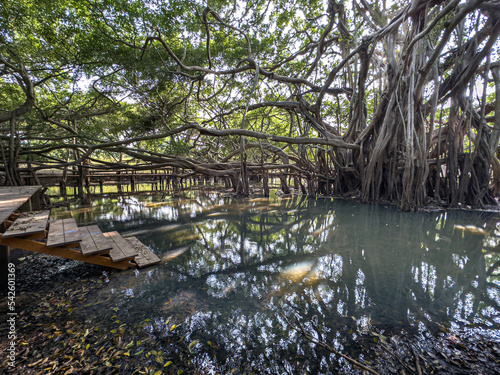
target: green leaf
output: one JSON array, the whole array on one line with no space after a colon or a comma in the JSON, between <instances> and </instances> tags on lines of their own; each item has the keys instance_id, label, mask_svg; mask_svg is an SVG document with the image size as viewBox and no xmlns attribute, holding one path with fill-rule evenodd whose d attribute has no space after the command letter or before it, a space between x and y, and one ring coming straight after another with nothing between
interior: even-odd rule
<instances>
[{"instance_id":1,"label":"green leaf","mask_svg":"<svg viewBox=\"0 0 500 375\"><path fill-rule=\"evenodd\" d=\"M199 341L197 340L195 340L191 342L188 347L189 351L191 352L193 348L197 345Z\"/></svg>"},{"instance_id":2,"label":"green leaf","mask_svg":"<svg viewBox=\"0 0 500 375\"><path fill-rule=\"evenodd\" d=\"M126 349L129 349L133 347L134 345L134 341L132 340L128 345L127 343Z\"/></svg>"}]
</instances>

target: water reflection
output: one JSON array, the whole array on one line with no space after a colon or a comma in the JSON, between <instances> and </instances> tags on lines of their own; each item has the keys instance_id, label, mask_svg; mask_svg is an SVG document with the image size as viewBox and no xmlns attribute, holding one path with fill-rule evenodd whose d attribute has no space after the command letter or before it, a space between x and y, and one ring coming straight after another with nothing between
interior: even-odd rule
<instances>
[{"instance_id":1,"label":"water reflection","mask_svg":"<svg viewBox=\"0 0 500 375\"><path fill-rule=\"evenodd\" d=\"M169 333L173 325L179 326L186 340L199 340L201 348L193 360L208 372L228 372L236 368L243 373L268 368L270 373L323 372L347 365L337 364L332 356L310 345L289 328L278 312L291 316L298 315L311 333L335 347L357 356L362 341L373 341L372 332L388 334L426 329L436 331L444 326L455 328L479 328L496 334L499 325L500 247L500 220L495 214L475 212L404 213L387 206L361 205L347 201L294 197L290 199L271 198L245 199L222 198L215 194L200 198L157 198L161 204L152 204L151 197L124 197L94 201L92 207L73 208L73 216L82 224L96 223L103 229L112 229L126 235L135 235L163 259L163 263L156 268L121 273L98 298L111 298L122 321L137 322L152 319L146 328L150 334L160 337ZM91 317L98 313L89 308L79 311Z\"/></svg>"}]
</instances>

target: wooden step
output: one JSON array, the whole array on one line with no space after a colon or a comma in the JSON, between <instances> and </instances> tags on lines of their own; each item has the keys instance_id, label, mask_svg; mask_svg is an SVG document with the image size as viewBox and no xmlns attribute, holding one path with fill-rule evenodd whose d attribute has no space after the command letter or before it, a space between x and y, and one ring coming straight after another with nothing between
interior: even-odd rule
<instances>
[{"instance_id":1,"label":"wooden step","mask_svg":"<svg viewBox=\"0 0 500 375\"><path fill-rule=\"evenodd\" d=\"M139 254L135 257L134 261L140 269L141 268L156 264L161 262L161 259L135 237L129 237L125 239L137 250Z\"/></svg>"},{"instance_id":2,"label":"wooden step","mask_svg":"<svg viewBox=\"0 0 500 375\"><path fill-rule=\"evenodd\" d=\"M104 233L105 237L112 241L112 248L109 253L110 258L115 262L123 261L124 260L133 259L139 254L137 250L117 232L113 230L113 232Z\"/></svg>"},{"instance_id":3,"label":"wooden step","mask_svg":"<svg viewBox=\"0 0 500 375\"><path fill-rule=\"evenodd\" d=\"M101 231L97 225L90 225L92 226L79 227L79 231L82 239L80 246L81 253L84 255L88 255L109 253L109 250L113 248L113 244Z\"/></svg>"},{"instance_id":4,"label":"wooden step","mask_svg":"<svg viewBox=\"0 0 500 375\"><path fill-rule=\"evenodd\" d=\"M43 243L41 242L19 237L5 238L0 233L0 245L13 248L17 248L25 250L59 257L107 267L124 270L125 270L136 265L130 261L114 262L112 261L109 256L98 254L86 256L82 255L80 251L65 247L57 247L59 246L48 247Z\"/></svg>"},{"instance_id":5,"label":"wooden step","mask_svg":"<svg viewBox=\"0 0 500 375\"><path fill-rule=\"evenodd\" d=\"M3 235L3 238L24 236L43 232L45 231L50 213L50 210L46 211L37 211L22 213L19 214L13 224L7 229Z\"/></svg>"},{"instance_id":6,"label":"wooden step","mask_svg":"<svg viewBox=\"0 0 500 375\"><path fill-rule=\"evenodd\" d=\"M46 246L48 247L59 246L65 245L81 241L80 233L74 218L68 218L56 220L49 222L49 229Z\"/></svg>"}]
</instances>

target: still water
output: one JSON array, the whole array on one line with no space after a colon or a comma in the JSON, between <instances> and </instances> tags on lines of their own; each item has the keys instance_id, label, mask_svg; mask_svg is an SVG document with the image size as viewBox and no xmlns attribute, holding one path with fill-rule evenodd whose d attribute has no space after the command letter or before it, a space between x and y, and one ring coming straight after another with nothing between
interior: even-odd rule
<instances>
[{"instance_id":1,"label":"still water","mask_svg":"<svg viewBox=\"0 0 500 375\"><path fill-rule=\"evenodd\" d=\"M362 205L355 202L327 198L283 197L239 199L209 195L189 197L133 196L95 199L89 206L72 206L72 215L80 225L96 224L104 231L116 230L124 236L135 236L162 258L162 263L150 268L116 273L94 299L106 301L106 312L99 306L87 305L79 308L77 313L90 320L115 321L140 328L143 333L160 339L175 331L190 348L193 363L205 373L256 372L282 373L327 372L337 367L333 356L317 349L289 326L283 316L296 323L297 318L308 332L345 353L361 359L376 335L408 334L415 335L447 329L476 330L491 336L499 337L500 317L500 215L493 213L456 211L416 213L399 212L394 207L381 205Z\"/></svg>"}]
</instances>

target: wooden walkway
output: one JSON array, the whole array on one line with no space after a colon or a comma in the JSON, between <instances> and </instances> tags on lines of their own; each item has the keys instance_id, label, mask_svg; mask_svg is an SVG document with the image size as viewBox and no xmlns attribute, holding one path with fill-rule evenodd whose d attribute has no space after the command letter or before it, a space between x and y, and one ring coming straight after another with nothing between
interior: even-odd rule
<instances>
[{"instance_id":1,"label":"wooden walkway","mask_svg":"<svg viewBox=\"0 0 500 375\"><path fill-rule=\"evenodd\" d=\"M15 225L11 225L4 234L4 238L21 236L44 232L46 229L50 211L34 211L36 212L20 213L15 222Z\"/></svg>"},{"instance_id":2,"label":"wooden walkway","mask_svg":"<svg viewBox=\"0 0 500 375\"><path fill-rule=\"evenodd\" d=\"M50 222L49 231L47 237L46 247L60 246L72 244L81 241L80 231L78 229L76 221L72 218L68 218L66 219L61 219Z\"/></svg>"},{"instance_id":3,"label":"wooden walkway","mask_svg":"<svg viewBox=\"0 0 500 375\"><path fill-rule=\"evenodd\" d=\"M34 194L38 192L41 188L41 186L21 186L19 187L0 187L0 225L6 221L11 215L25 203L30 201Z\"/></svg>"},{"instance_id":4,"label":"wooden walkway","mask_svg":"<svg viewBox=\"0 0 500 375\"><path fill-rule=\"evenodd\" d=\"M81 246L81 251L83 255L90 255L108 252L114 246L104 235L98 227L97 225L90 225L92 226L80 227L79 229L82 240L80 244Z\"/></svg>"},{"instance_id":5,"label":"wooden walkway","mask_svg":"<svg viewBox=\"0 0 500 375\"><path fill-rule=\"evenodd\" d=\"M0 227L4 227L0 236L0 246L21 249L118 269L127 269L133 267L144 267L159 263L160 259L149 249L136 238L125 239L117 232L104 233L95 225L79 227L73 218L62 219L49 221L50 211L39 211L23 213L13 213L33 196L41 188L38 186L30 187L0 188Z\"/></svg>"},{"instance_id":6,"label":"wooden walkway","mask_svg":"<svg viewBox=\"0 0 500 375\"><path fill-rule=\"evenodd\" d=\"M138 253L134 260L140 269L141 268L155 264L160 263L161 259L148 248L143 244L135 237L130 237L125 239L129 242L131 246L135 248Z\"/></svg>"},{"instance_id":7,"label":"wooden walkway","mask_svg":"<svg viewBox=\"0 0 500 375\"><path fill-rule=\"evenodd\" d=\"M118 232L114 231L115 232L104 233L104 236L108 238L113 243L113 247L110 251L110 256L113 261L117 262L125 260L134 259L139 253L121 236L120 236Z\"/></svg>"}]
</instances>

